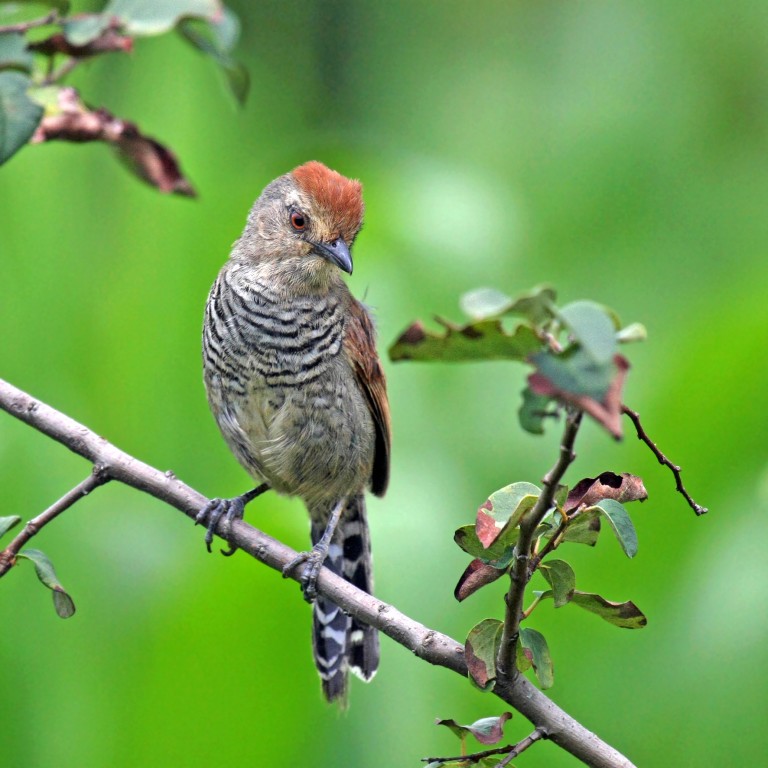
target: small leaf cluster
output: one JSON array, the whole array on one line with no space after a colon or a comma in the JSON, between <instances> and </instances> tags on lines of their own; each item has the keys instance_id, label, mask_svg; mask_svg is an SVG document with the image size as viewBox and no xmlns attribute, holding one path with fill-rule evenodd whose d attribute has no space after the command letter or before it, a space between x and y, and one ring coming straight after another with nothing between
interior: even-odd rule
<instances>
[{"instance_id":1,"label":"small leaf cluster","mask_svg":"<svg viewBox=\"0 0 768 768\"><path fill-rule=\"evenodd\" d=\"M522 621L526 622L538 605L551 599L555 608L572 605L596 614L614 626L632 629L644 627L647 619L632 601L612 602L597 594L576 589L576 575L568 561L551 557L552 553L564 543L595 546L604 523L610 528L627 556L634 557L638 548L637 534L625 504L632 501L643 501L647 496L642 481L633 475L605 472L597 477L583 479L570 490L564 486L558 486L553 505L536 527L526 581L538 570L549 588L535 591L531 605L523 612ZM459 547L473 558L459 580L455 590L455 597L460 601L509 573L518 554L517 546L526 516L533 508L543 491L530 483L517 482L496 491L479 507L474 524L460 527L453 536ZM469 633L464 648L471 680L483 690L490 690L495 685L504 621L488 618L477 624ZM522 672L532 669L541 687L550 688L554 681L553 664L547 641L539 631L525 625L520 627L516 651L516 666Z\"/></svg>"},{"instance_id":2,"label":"small leaf cluster","mask_svg":"<svg viewBox=\"0 0 768 768\"><path fill-rule=\"evenodd\" d=\"M151 137L144 135L135 123L115 117L105 109L90 109L75 89L64 84L65 78L81 61L110 53L132 52L135 38L163 34L175 30L194 47L214 60L223 72L230 89L239 103L244 103L249 85L247 70L231 56L240 34L240 24L236 15L219 0L108 0L101 12L69 15L69 2L47 0L52 10L46 17L2 25L15 4L0 2L0 166L27 144L53 140L105 142L114 149L119 159L137 176L161 191L194 196L194 189L182 172L172 151Z\"/></svg>"},{"instance_id":3,"label":"small leaf cluster","mask_svg":"<svg viewBox=\"0 0 768 768\"><path fill-rule=\"evenodd\" d=\"M437 361L456 362L462 361L507 360L527 363L535 369L528 379L519 413L521 426L527 431L537 434L543 433L545 421L556 413L557 404L565 403L589 414L617 438L621 436L620 415L622 387L630 364L618 351L618 344L645 339L645 329L637 323L623 328L614 311L590 301L577 301L558 308L555 293L551 287L541 287L514 299L495 289L482 288L464 295L460 302L461 310L471 319L467 323L457 324L440 317L434 318L443 331L429 331L419 320L407 328L389 349L391 360Z\"/></svg>"},{"instance_id":4,"label":"small leaf cluster","mask_svg":"<svg viewBox=\"0 0 768 768\"><path fill-rule=\"evenodd\" d=\"M53 602L56 613L62 618L68 618L75 614L75 606L73 600L58 580L55 570L50 560L42 551L35 549L24 549L12 556L16 564L21 560L29 560L33 564L37 576L41 583L52 591ZM0 517L0 538L21 522L21 517L15 516Z\"/></svg>"},{"instance_id":5,"label":"small leaf cluster","mask_svg":"<svg viewBox=\"0 0 768 768\"><path fill-rule=\"evenodd\" d=\"M467 748L467 737L471 735L482 745L493 745L502 741L505 722L512 718L513 713L507 711L498 716L494 716L482 718L469 725L461 725L452 719L438 719L435 724L448 727L461 741L461 756L446 758L424 759L429 761L426 768L437 768L444 765L450 765L456 768L465 768L469 766L478 766L482 768L492 768L500 764L505 758L505 753L510 753L514 746L510 745L496 750L487 750L483 752L468 755Z\"/></svg>"}]
</instances>

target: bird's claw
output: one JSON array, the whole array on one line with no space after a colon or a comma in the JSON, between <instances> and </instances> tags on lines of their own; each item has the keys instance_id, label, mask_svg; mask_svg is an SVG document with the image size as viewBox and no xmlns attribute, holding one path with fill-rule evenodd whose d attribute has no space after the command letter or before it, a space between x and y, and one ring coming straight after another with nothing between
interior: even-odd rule
<instances>
[{"instance_id":1,"label":"bird's claw","mask_svg":"<svg viewBox=\"0 0 768 768\"><path fill-rule=\"evenodd\" d=\"M208 552L212 551L211 547L215 531L221 518L225 516L229 523L236 519L243 519L245 503L241 496L229 499L216 498L210 501L200 510L195 519L195 525L204 524L207 518L205 541ZM220 550L224 556L231 556L238 548L232 544L227 550Z\"/></svg>"},{"instance_id":2,"label":"bird's claw","mask_svg":"<svg viewBox=\"0 0 768 768\"><path fill-rule=\"evenodd\" d=\"M300 581L304 597L307 602L313 602L317 596L317 580L322 566L327 556L327 549L316 545L312 550L303 552L299 554L289 563L283 568L282 573L284 578L288 578L296 568L297 568L306 562L306 566L301 576Z\"/></svg>"}]
</instances>

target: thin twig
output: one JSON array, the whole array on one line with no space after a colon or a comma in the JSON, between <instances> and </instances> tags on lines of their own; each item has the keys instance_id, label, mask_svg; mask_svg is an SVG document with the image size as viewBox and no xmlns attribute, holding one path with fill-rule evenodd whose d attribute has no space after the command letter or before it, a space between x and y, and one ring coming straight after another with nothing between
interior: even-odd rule
<instances>
[{"instance_id":1,"label":"thin twig","mask_svg":"<svg viewBox=\"0 0 768 768\"><path fill-rule=\"evenodd\" d=\"M656 457L660 464L667 466L671 471L676 481L676 490L683 495L689 505L698 516L708 513L708 509L695 502L686 489L681 478L681 468L677 465L673 464L649 437L645 431L642 425L639 414L626 406L622 405L621 411L630 418L634 425L639 439L647 445Z\"/></svg>"},{"instance_id":2,"label":"thin twig","mask_svg":"<svg viewBox=\"0 0 768 768\"><path fill-rule=\"evenodd\" d=\"M531 734L522 740L516 745L512 749L506 757L499 762L497 768L503 768L503 766L507 766L512 760L533 745L536 741L547 738L546 732L540 728L536 728Z\"/></svg>"},{"instance_id":3,"label":"thin twig","mask_svg":"<svg viewBox=\"0 0 768 768\"><path fill-rule=\"evenodd\" d=\"M16 557L22 547L46 525L71 506L99 486L107 482L109 477L104 468L99 465L95 465L92 472L80 483L42 513L28 522L18 535L14 538L4 550L0 551L0 578L15 564Z\"/></svg>"},{"instance_id":4,"label":"thin twig","mask_svg":"<svg viewBox=\"0 0 768 768\"><path fill-rule=\"evenodd\" d=\"M506 754L511 750L515 749L516 745L508 744L508 745L479 752L472 753L465 755L446 757L426 757L421 759L422 762L433 763L435 762L444 763L465 761L474 762L478 762L486 757L499 754Z\"/></svg>"},{"instance_id":5,"label":"thin twig","mask_svg":"<svg viewBox=\"0 0 768 768\"><path fill-rule=\"evenodd\" d=\"M39 27L46 26L58 23L60 20L59 11L53 10L45 16L38 19L31 20L14 24L4 25L0 25L0 34L11 33L23 33L31 29Z\"/></svg>"},{"instance_id":6,"label":"thin twig","mask_svg":"<svg viewBox=\"0 0 768 768\"><path fill-rule=\"evenodd\" d=\"M177 479L172 472L163 472L122 451L76 421L0 379L0 408L95 464L102 466L112 479L142 491L181 511L193 520L209 499ZM464 677L468 674L463 645L449 637L427 627L405 615L392 606L358 589L326 568L322 568L317 583L318 592L356 619L379 630L429 663L447 668ZM493 691L495 695L512 706L537 727L545 730L551 741L593 768L635 768L629 760L566 713L521 674L512 679L498 679ZM224 516L217 527L216 534L281 574L284 567L297 557L295 551L241 520L228 521ZM289 576L300 583L305 567L299 567Z\"/></svg>"},{"instance_id":7,"label":"thin twig","mask_svg":"<svg viewBox=\"0 0 768 768\"><path fill-rule=\"evenodd\" d=\"M520 535L516 548L516 557L510 573L510 586L506 598L506 610L497 666L502 675L510 679L516 676L515 656L520 624L523 616L523 605L525 590L531 575L530 566L534 535L537 527L552 506L558 485L565 472L575 458L573 448L583 414L579 411L566 412L566 423L557 462L543 479L543 489L533 508L524 518L520 525Z\"/></svg>"}]
</instances>

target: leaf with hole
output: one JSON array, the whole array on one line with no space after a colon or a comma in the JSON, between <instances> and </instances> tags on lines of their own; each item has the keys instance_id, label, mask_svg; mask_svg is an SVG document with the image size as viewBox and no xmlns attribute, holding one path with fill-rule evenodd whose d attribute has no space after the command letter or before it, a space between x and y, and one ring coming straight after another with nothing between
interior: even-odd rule
<instances>
[{"instance_id":1,"label":"leaf with hole","mask_svg":"<svg viewBox=\"0 0 768 768\"><path fill-rule=\"evenodd\" d=\"M37 575L40 581L53 592L53 601L56 612L62 618L70 618L75 612L75 606L72 599L59 582L52 564L46 555L38 549L24 549L16 555L17 559L29 559L33 564Z\"/></svg>"},{"instance_id":2,"label":"leaf with hole","mask_svg":"<svg viewBox=\"0 0 768 768\"><path fill-rule=\"evenodd\" d=\"M536 630L527 627L520 630L520 641L524 649L530 651L533 669L536 676L542 689L546 689L552 686L554 681L553 670L553 665L548 646L546 640L542 634Z\"/></svg>"},{"instance_id":3,"label":"leaf with hole","mask_svg":"<svg viewBox=\"0 0 768 768\"><path fill-rule=\"evenodd\" d=\"M594 478L584 478L575 485L568 495L564 505L564 512L569 513L575 511L579 506L592 507L604 499L613 499L620 503L635 501L643 501L647 499L647 492L641 478L627 473L618 474L607 471Z\"/></svg>"},{"instance_id":4,"label":"leaf with hole","mask_svg":"<svg viewBox=\"0 0 768 768\"><path fill-rule=\"evenodd\" d=\"M471 680L483 690L491 690L496 678L496 660L499 650L503 628L503 623L495 619L485 619L470 630L465 646L465 658Z\"/></svg>"},{"instance_id":5,"label":"leaf with hole","mask_svg":"<svg viewBox=\"0 0 768 768\"><path fill-rule=\"evenodd\" d=\"M573 595L575 588L575 573L569 564L563 560L555 559L550 559L540 564L539 569L542 575L552 588L554 600L554 604L556 608L560 607L568 603Z\"/></svg>"}]
</instances>

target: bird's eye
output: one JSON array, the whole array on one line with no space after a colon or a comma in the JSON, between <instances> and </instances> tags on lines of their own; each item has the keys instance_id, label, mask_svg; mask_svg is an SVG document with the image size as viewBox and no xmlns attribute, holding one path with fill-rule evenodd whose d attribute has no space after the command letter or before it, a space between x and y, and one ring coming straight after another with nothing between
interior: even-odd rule
<instances>
[{"instance_id":1,"label":"bird's eye","mask_svg":"<svg viewBox=\"0 0 768 768\"><path fill-rule=\"evenodd\" d=\"M298 231L303 231L306 227L306 218L300 213L295 211L291 213L290 220L291 224L294 229Z\"/></svg>"}]
</instances>

